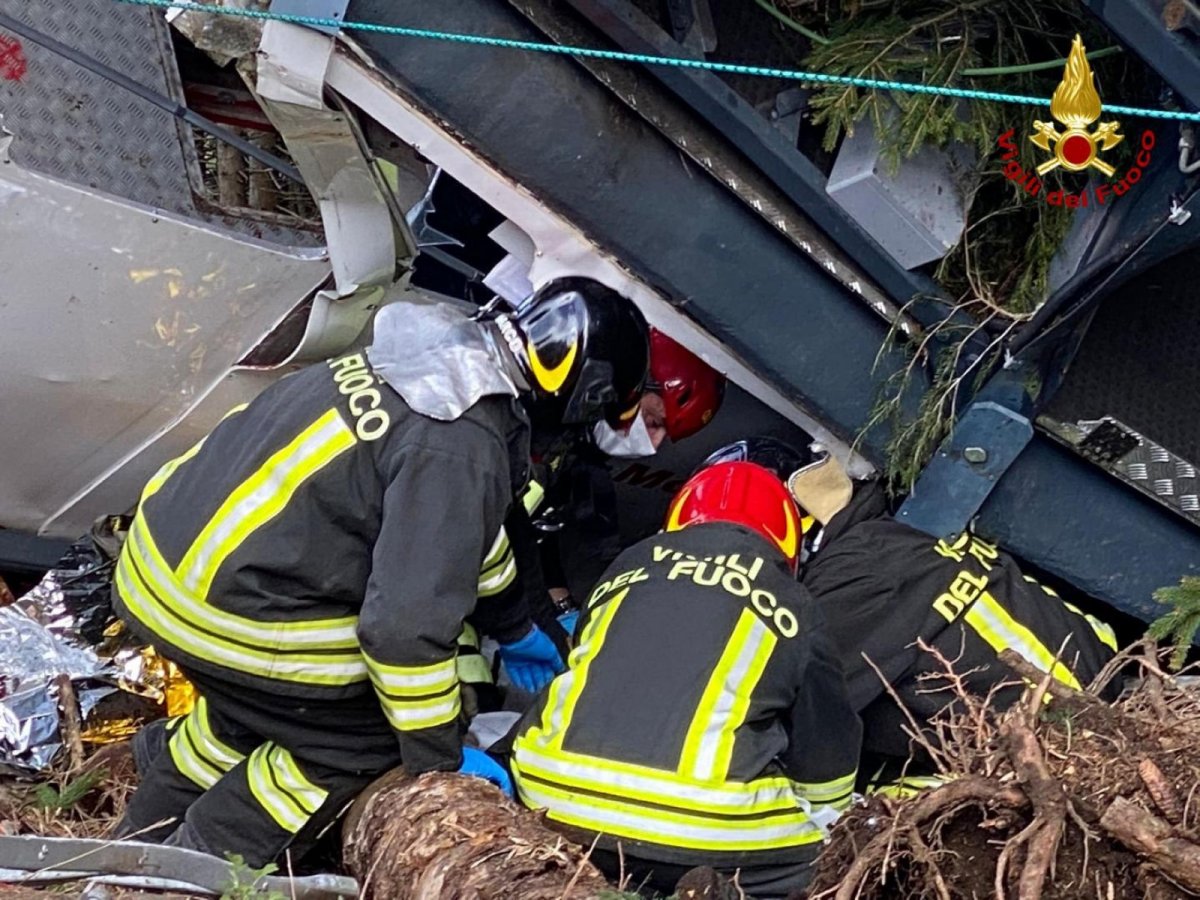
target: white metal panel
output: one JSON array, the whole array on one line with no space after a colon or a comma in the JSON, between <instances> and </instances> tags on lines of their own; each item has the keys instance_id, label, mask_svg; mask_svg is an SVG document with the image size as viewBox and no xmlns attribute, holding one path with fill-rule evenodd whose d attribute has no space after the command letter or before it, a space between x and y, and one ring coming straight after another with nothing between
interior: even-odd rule
<instances>
[{"instance_id":1,"label":"white metal panel","mask_svg":"<svg viewBox=\"0 0 1200 900\"><path fill-rule=\"evenodd\" d=\"M9 160L0 142L0 526L71 537L83 532L94 517L131 504L150 473L213 424L221 412L207 407L186 428L176 428L265 334L329 275L323 250L287 248L233 236L26 171ZM233 381L235 396L250 396L262 387L258 378ZM170 436L143 454L141 448L170 430Z\"/></svg>"}]
</instances>

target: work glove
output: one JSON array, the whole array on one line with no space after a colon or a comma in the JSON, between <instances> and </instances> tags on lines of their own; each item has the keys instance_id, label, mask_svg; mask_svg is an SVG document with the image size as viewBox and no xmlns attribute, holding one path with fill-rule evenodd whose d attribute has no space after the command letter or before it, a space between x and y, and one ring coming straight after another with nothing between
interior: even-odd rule
<instances>
[{"instance_id":1,"label":"work glove","mask_svg":"<svg viewBox=\"0 0 1200 900\"><path fill-rule=\"evenodd\" d=\"M580 614L580 610L574 609L557 616L557 621L567 634L570 639L574 640L575 630Z\"/></svg>"},{"instance_id":2,"label":"work glove","mask_svg":"<svg viewBox=\"0 0 1200 900\"><path fill-rule=\"evenodd\" d=\"M462 761L458 770L459 774L482 778L496 785L510 797L514 796L513 786L510 777L504 768L484 751L470 747L462 747Z\"/></svg>"},{"instance_id":3,"label":"work glove","mask_svg":"<svg viewBox=\"0 0 1200 900\"><path fill-rule=\"evenodd\" d=\"M514 686L534 694L551 681L555 675L564 670L563 661L553 641L535 624L527 635L514 643L500 645L499 652L505 668Z\"/></svg>"}]
</instances>

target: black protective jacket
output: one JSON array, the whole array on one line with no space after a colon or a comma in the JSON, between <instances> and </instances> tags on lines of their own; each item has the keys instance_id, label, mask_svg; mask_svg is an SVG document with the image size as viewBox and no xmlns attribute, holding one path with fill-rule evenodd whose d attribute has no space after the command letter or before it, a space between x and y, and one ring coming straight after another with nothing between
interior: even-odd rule
<instances>
[{"instance_id":1,"label":"black protective jacket","mask_svg":"<svg viewBox=\"0 0 1200 900\"><path fill-rule=\"evenodd\" d=\"M529 628L503 520L528 474L528 424L512 396L486 395L453 422L417 415L371 368L365 354L355 353L297 372L269 387L247 407L232 413L203 441L155 475L145 490L117 569L115 600L119 613L163 653L215 678L271 693L332 699L374 692L399 738L404 764L414 772L458 767L460 693L455 666L456 640L479 597L478 624L503 642L517 638Z\"/></svg>"},{"instance_id":2,"label":"black protective jacket","mask_svg":"<svg viewBox=\"0 0 1200 900\"><path fill-rule=\"evenodd\" d=\"M806 861L814 855L826 827L849 802L859 754L860 725L847 700L842 673L816 606L763 538L735 524L707 524L649 538L622 552L592 592L580 622L568 672L556 678L518 727L511 762L521 800L565 826L601 837L600 846L611 849L619 839L637 857L673 863L736 866Z\"/></svg>"},{"instance_id":3,"label":"black protective jacket","mask_svg":"<svg viewBox=\"0 0 1200 900\"><path fill-rule=\"evenodd\" d=\"M1068 684L1086 686L1117 650L1112 629L1061 599L1054 591L1021 572L1013 558L981 539L966 533L953 542L939 541L887 515L883 491L875 481L859 486L849 506L833 518L821 538L820 549L806 566L801 579L819 604L845 667L851 701L865 722L864 750L889 756L907 757L910 743L901 728L905 720L870 663L877 667L918 721L926 721L944 707L949 697L919 680L923 673L943 671L936 659L916 646L919 639L953 662L973 692L983 695L997 682L1015 680L1012 672L996 659L1001 649L1011 648L1045 672L1053 665L1056 677ZM1000 707L1015 701L1022 688L1017 684L995 697ZM1059 664L1053 661L1066 640Z\"/></svg>"}]
</instances>

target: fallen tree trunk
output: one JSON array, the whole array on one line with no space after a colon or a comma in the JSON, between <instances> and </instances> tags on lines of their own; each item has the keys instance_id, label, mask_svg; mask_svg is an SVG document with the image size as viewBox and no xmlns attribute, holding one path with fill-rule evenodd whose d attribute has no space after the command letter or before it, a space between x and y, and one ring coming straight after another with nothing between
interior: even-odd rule
<instances>
[{"instance_id":1,"label":"fallen tree trunk","mask_svg":"<svg viewBox=\"0 0 1200 900\"><path fill-rule=\"evenodd\" d=\"M1112 803L1100 820L1101 827L1120 842L1135 852L1148 858L1152 864L1177 883L1192 892L1200 892L1200 845L1176 835L1171 825L1131 801L1118 797Z\"/></svg>"},{"instance_id":2,"label":"fallen tree trunk","mask_svg":"<svg viewBox=\"0 0 1200 900\"><path fill-rule=\"evenodd\" d=\"M609 887L601 874L587 861L585 851L545 826L538 815L509 800L496 787L479 779L437 772L414 779L396 769L371 785L349 810L343 834L345 863L361 885L361 900L448 900L462 898L489 900L518 897L524 900L592 900Z\"/></svg>"}]
</instances>

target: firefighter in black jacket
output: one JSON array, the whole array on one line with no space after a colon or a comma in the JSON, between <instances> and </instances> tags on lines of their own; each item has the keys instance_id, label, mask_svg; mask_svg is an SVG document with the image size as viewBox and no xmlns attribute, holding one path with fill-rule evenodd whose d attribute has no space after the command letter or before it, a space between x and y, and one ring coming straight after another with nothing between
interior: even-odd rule
<instances>
[{"instance_id":1,"label":"firefighter in black jacket","mask_svg":"<svg viewBox=\"0 0 1200 900\"><path fill-rule=\"evenodd\" d=\"M455 642L472 610L500 643L505 664L523 671L543 669L546 682L562 664L552 644L521 608L497 601L522 595L502 521L527 477L531 441L572 423L585 426L603 418L619 426L635 417L647 372L648 340L645 320L629 300L589 279L563 279L543 288L513 315L469 317L446 304L398 303L380 309L371 347L289 375L225 418L202 442L161 469L147 485L119 562L113 599L129 626L182 668L201 695L193 712L172 728L166 749L152 759L119 833L215 853L238 852L253 868L268 863L288 847L298 856L373 777L402 762L409 771L454 770L505 780L504 771L480 752L462 748Z\"/></svg>"},{"instance_id":2,"label":"firefighter in black jacket","mask_svg":"<svg viewBox=\"0 0 1200 900\"><path fill-rule=\"evenodd\" d=\"M860 744L860 723L848 703L841 669L817 608L794 577L801 536L800 515L781 482L765 469L746 462L709 467L692 478L672 501L665 532L634 545L619 556L587 599L567 672L554 680L517 727L510 762L520 799L586 845L598 840L593 858L612 873L618 869L618 843L626 874L668 891L687 868L708 864L729 875L740 868L740 885L753 897L784 895L807 884L809 866L829 825L850 803Z\"/></svg>"},{"instance_id":3,"label":"firefighter in black jacket","mask_svg":"<svg viewBox=\"0 0 1200 900\"><path fill-rule=\"evenodd\" d=\"M1111 627L1060 598L1055 591L1022 572L1013 558L983 539L966 532L952 541L938 540L889 516L883 487L874 479L855 487L835 459L827 453L801 452L771 438L754 438L716 451L708 460L755 460L783 477L800 507L818 523L809 536L811 553L801 579L821 607L845 667L851 699L864 724L864 754L874 760L905 760L910 751L903 713L886 693L880 672L918 722L926 722L946 706L947 693L931 689L920 676L944 671L936 659L916 646L919 639L954 663L966 686L981 697L1002 682L1013 682L995 695L996 708L1002 709L1019 698L1022 687L1011 671L996 659L1000 651L1011 648L1040 670L1069 685L1086 686L1115 654L1118 645Z\"/></svg>"}]
</instances>

